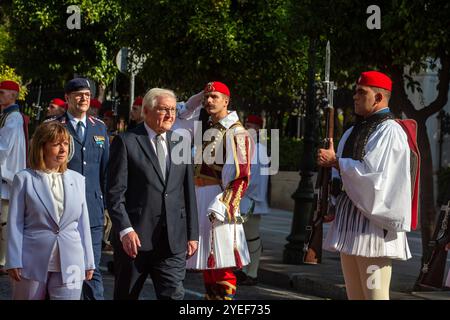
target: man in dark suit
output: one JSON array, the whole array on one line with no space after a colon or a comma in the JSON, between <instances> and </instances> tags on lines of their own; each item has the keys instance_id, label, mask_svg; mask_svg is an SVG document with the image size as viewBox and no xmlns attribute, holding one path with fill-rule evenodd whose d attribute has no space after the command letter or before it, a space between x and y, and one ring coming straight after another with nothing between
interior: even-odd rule
<instances>
[{"instance_id":1,"label":"man in dark suit","mask_svg":"<svg viewBox=\"0 0 450 320\"><path fill-rule=\"evenodd\" d=\"M182 142L181 137L170 131L176 117L176 97L171 90L155 88L146 93L143 103L144 123L125 133L115 137L111 147L111 156L108 170L107 205L113 225L114 266L115 276L114 299L137 299L148 275L152 277L157 298L179 300L184 298L183 282L186 269L186 260L196 252L198 244L198 220L192 167L185 162L181 163L171 155L180 155L177 144ZM190 143L183 151L190 154Z\"/></svg>"},{"instance_id":2,"label":"man in dark suit","mask_svg":"<svg viewBox=\"0 0 450 320\"><path fill-rule=\"evenodd\" d=\"M102 278L99 268L101 257L104 217L104 199L103 195L106 187L106 172L109 156L109 141L105 124L101 120L86 114L90 106L90 99L91 95L90 84L88 80L83 78L76 78L69 81L65 87L65 98L68 104L68 109L66 113L60 117L55 119L65 124L74 139L74 151L73 156L69 163L68 168L78 172L84 176L86 180L86 196L94 255L96 269L95 270L92 280L83 282L82 298L86 300L103 300L103 285Z\"/></svg>"}]
</instances>

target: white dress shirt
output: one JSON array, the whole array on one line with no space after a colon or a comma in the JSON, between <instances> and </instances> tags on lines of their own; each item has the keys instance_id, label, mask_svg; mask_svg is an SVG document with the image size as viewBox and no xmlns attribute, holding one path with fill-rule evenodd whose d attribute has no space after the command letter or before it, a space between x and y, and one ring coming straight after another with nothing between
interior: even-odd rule
<instances>
[{"instance_id":1,"label":"white dress shirt","mask_svg":"<svg viewBox=\"0 0 450 320\"><path fill-rule=\"evenodd\" d=\"M144 125L146 130L148 134L149 139L153 149L155 151L155 155L157 153L156 144L156 136L159 135L144 122ZM165 155L166 163L166 167L169 167L168 156L167 137L166 132L165 132L161 134L162 140L167 143L162 144ZM134 230L131 226L120 231L120 241L127 234L132 231L134 231Z\"/></svg>"},{"instance_id":2,"label":"white dress shirt","mask_svg":"<svg viewBox=\"0 0 450 320\"><path fill-rule=\"evenodd\" d=\"M144 122L145 130L146 128L150 141L150 142L155 152L155 154L157 154L156 143L156 136L159 135ZM165 132L161 134L162 139L165 143L162 144L163 148L165 154L166 164L169 165L168 160L168 156L167 158L168 152L166 132Z\"/></svg>"},{"instance_id":3,"label":"white dress shirt","mask_svg":"<svg viewBox=\"0 0 450 320\"><path fill-rule=\"evenodd\" d=\"M69 120L75 131L77 130L77 126L78 122L82 121L82 125L81 127L83 138L85 135L86 127L86 123L87 119L86 115L82 118L76 118L71 114L68 111L67 113Z\"/></svg>"},{"instance_id":4,"label":"white dress shirt","mask_svg":"<svg viewBox=\"0 0 450 320\"><path fill-rule=\"evenodd\" d=\"M58 172L51 172L37 171L43 177L45 182L49 187L52 198L53 205L55 209L56 213L57 222L59 223L64 211L64 190L62 178L62 174ZM56 241L52 250L51 255L49 261L48 272L61 272L60 257L58 244Z\"/></svg>"}]
</instances>

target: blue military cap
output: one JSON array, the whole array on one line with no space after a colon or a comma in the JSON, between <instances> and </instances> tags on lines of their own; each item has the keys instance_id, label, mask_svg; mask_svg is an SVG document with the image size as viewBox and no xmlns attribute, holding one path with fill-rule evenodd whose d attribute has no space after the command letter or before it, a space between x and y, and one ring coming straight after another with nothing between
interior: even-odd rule
<instances>
[{"instance_id":1,"label":"blue military cap","mask_svg":"<svg viewBox=\"0 0 450 320\"><path fill-rule=\"evenodd\" d=\"M88 80L84 78L74 78L66 83L65 88L65 93L67 94L72 92L81 90L85 89L89 89L90 91L90 84Z\"/></svg>"}]
</instances>

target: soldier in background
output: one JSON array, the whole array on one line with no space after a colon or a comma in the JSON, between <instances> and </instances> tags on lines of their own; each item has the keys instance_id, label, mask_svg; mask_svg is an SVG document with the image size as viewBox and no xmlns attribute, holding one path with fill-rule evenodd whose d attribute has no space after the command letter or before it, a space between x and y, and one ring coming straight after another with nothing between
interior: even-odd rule
<instances>
[{"instance_id":1,"label":"soldier in background","mask_svg":"<svg viewBox=\"0 0 450 320\"><path fill-rule=\"evenodd\" d=\"M20 107L16 102L19 94L20 88L19 84L13 81L7 80L0 82L0 102L2 114L0 118L0 165L2 182L1 189L0 244L0 274L7 274L4 269L6 249L6 232L8 216L10 191L15 174L26 167L28 125L20 111Z\"/></svg>"},{"instance_id":2,"label":"soldier in background","mask_svg":"<svg viewBox=\"0 0 450 320\"><path fill-rule=\"evenodd\" d=\"M64 100L57 98L55 98L50 101L47 111L46 118L57 117L59 117L63 115L67 110L67 104Z\"/></svg>"},{"instance_id":3,"label":"soldier in background","mask_svg":"<svg viewBox=\"0 0 450 320\"><path fill-rule=\"evenodd\" d=\"M94 98L90 100L90 104L89 111L88 110L89 115L93 116L94 117L98 117L99 114L102 107L102 103L97 99Z\"/></svg>"},{"instance_id":4,"label":"soldier in background","mask_svg":"<svg viewBox=\"0 0 450 320\"><path fill-rule=\"evenodd\" d=\"M263 125L263 120L260 116L254 115L248 115L245 126L253 138L256 147L253 156L251 164L251 177L249 185L241 200L240 207L241 213L246 219L244 226L245 235L250 256L250 263L241 270L235 271L237 279L237 283L243 285L257 285L257 276L262 248L262 242L260 236L260 229L261 217L269 213L268 198L267 199L269 178L268 172L264 172L264 168L268 169L268 163L264 163L263 157L267 157L267 150L266 145L260 142L258 134Z\"/></svg>"},{"instance_id":5,"label":"soldier in background","mask_svg":"<svg viewBox=\"0 0 450 320\"><path fill-rule=\"evenodd\" d=\"M133 103L130 113L130 121L127 129L131 129L135 127L144 121L143 115L142 112L142 106L143 98L141 97L137 97Z\"/></svg>"},{"instance_id":6,"label":"soldier in background","mask_svg":"<svg viewBox=\"0 0 450 320\"><path fill-rule=\"evenodd\" d=\"M106 172L109 156L109 139L106 126L101 120L88 114L90 107L90 100L91 94L89 80L82 78L75 78L66 83L65 90L65 97L68 104L68 110L64 115L55 119L65 124L74 139L74 155L69 163L68 168L78 172L85 176L86 180L86 198L90 221L91 234L96 268L92 280L84 282L83 287L82 297L87 300L103 300L103 285L102 278L99 268L101 257L104 222L104 207L105 209L104 197L106 185Z\"/></svg>"}]
</instances>

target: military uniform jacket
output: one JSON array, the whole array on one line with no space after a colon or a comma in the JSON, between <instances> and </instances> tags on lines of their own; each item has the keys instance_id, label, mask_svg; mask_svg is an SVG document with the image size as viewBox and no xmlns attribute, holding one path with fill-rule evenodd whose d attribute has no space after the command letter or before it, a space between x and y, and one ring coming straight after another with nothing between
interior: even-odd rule
<instances>
[{"instance_id":1,"label":"military uniform jacket","mask_svg":"<svg viewBox=\"0 0 450 320\"><path fill-rule=\"evenodd\" d=\"M84 138L85 137L84 141L80 141L78 136L66 113L62 116L56 119L62 123L65 124L73 138L74 142L74 154L68 165L69 169L76 171L85 176L86 182L86 197L90 223L90 227L102 226L104 222L104 197L106 185L106 172L109 156L109 140L105 124L100 120L91 116L87 116Z\"/></svg>"}]
</instances>

